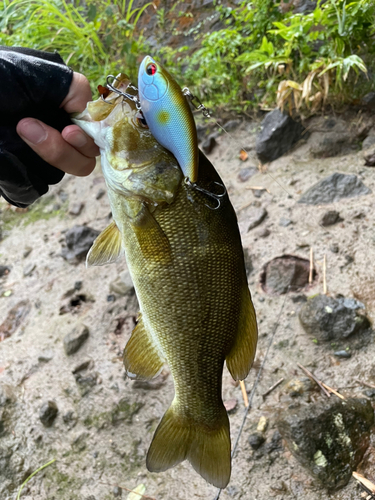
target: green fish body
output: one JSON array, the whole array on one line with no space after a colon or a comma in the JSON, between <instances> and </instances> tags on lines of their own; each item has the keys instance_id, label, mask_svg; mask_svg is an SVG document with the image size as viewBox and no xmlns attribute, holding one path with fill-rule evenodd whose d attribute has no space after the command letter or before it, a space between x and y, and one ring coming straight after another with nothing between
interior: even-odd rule
<instances>
[{"instance_id":1,"label":"green fish body","mask_svg":"<svg viewBox=\"0 0 375 500\"><path fill-rule=\"evenodd\" d=\"M88 265L98 265L114 261L124 252L140 304L139 320L125 348L124 363L127 374L132 378L150 379L157 375L164 364L168 363L175 385L175 397L156 430L146 460L148 469L159 473L187 459L199 474L217 487L223 488L229 483L231 468L229 420L221 398L222 374L224 360L235 381L246 378L254 358L257 339L257 324L245 273L243 252L235 213L227 195L223 196L218 207L209 196L185 183L176 159L155 140L148 130L141 128L136 119L137 110L117 96L112 96L113 106L96 100L75 121L96 140L102 152L102 166L107 185L114 220L95 241L87 259ZM208 159L200 152L198 186L214 194L223 182Z\"/></svg>"}]
</instances>

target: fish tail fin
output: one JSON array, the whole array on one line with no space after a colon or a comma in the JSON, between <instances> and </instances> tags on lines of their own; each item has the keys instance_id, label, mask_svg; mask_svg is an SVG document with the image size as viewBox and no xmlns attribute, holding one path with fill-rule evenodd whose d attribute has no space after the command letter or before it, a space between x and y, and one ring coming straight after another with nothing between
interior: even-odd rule
<instances>
[{"instance_id":1,"label":"fish tail fin","mask_svg":"<svg viewBox=\"0 0 375 500\"><path fill-rule=\"evenodd\" d=\"M212 426L190 421L185 417L180 416L176 408L173 404L166 412L157 428L147 455L146 464L149 471L154 472L164 471L187 459L201 476L210 483L219 488L225 488L229 482L231 471L231 448L229 424L227 413L223 404L218 417Z\"/></svg>"}]
</instances>

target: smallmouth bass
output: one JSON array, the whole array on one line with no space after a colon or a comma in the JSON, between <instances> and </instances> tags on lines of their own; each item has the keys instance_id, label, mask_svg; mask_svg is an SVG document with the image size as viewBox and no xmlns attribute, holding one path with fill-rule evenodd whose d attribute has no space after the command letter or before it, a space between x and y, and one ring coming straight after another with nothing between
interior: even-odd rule
<instances>
[{"instance_id":1,"label":"smallmouth bass","mask_svg":"<svg viewBox=\"0 0 375 500\"><path fill-rule=\"evenodd\" d=\"M87 257L87 265L100 265L114 261L124 253L140 304L139 320L125 348L124 363L127 374L132 378L150 379L158 374L164 363L168 363L175 385L175 397L156 430L146 458L147 469L154 472L164 471L187 459L201 476L217 487L223 488L229 483L231 468L229 420L221 398L222 375L224 360L234 380L243 380L247 375L255 355L257 332L255 313L247 283L242 246L235 213L227 195L222 196L218 207L210 196L186 183L176 158L155 140L134 103L112 92L106 98L88 103L87 109L73 120L95 140L101 151L102 166L114 220L96 239ZM207 158L200 151L198 186L210 193L217 193L224 184ZM118 75L115 86L120 90L130 92L126 75Z\"/></svg>"}]
</instances>

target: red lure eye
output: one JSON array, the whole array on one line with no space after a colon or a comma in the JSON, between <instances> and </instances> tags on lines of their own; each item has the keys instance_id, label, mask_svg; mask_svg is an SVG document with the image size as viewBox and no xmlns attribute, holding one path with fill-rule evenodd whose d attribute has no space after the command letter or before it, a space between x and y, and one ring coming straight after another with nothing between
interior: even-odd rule
<instances>
[{"instance_id":1,"label":"red lure eye","mask_svg":"<svg viewBox=\"0 0 375 500\"><path fill-rule=\"evenodd\" d=\"M147 65L146 69L146 73L151 76L152 75L154 75L156 73L157 69L156 65L153 63L151 63Z\"/></svg>"}]
</instances>

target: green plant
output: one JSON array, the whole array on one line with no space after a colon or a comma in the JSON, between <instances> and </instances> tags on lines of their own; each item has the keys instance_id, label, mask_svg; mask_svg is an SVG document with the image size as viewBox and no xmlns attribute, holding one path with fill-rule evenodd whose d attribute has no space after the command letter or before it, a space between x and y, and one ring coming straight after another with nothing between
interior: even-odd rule
<instances>
[{"instance_id":1,"label":"green plant","mask_svg":"<svg viewBox=\"0 0 375 500\"><path fill-rule=\"evenodd\" d=\"M39 472L55 462L57 460L55 459L54 459L49 462L45 464L40 467L29 476L23 483L19 489L16 500L19 500L21 496L22 491L25 485Z\"/></svg>"}]
</instances>

